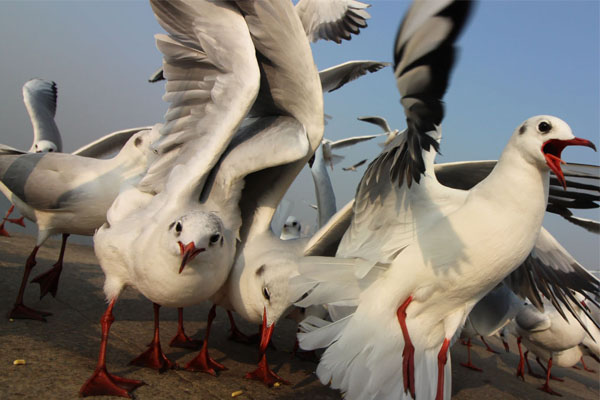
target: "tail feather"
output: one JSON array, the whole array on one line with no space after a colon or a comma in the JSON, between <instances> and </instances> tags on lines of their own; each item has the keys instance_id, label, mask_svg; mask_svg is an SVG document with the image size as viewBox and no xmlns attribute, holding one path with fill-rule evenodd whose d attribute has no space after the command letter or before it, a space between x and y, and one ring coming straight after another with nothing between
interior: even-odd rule
<instances>
[{"instance_id":1,"label":"tail feather","mask_svg":"<svg viewBox=\"0 0 600 400\"><path fill-rule=\"evenodd\" d=\"M300 323L299 327L302 333L298 333L299 344L302 349L307 350L313 350L327 347L337 340L348 322L351 316L344 318L333 323L313 316L309 316Z\"/></svg>"}]
</instances>

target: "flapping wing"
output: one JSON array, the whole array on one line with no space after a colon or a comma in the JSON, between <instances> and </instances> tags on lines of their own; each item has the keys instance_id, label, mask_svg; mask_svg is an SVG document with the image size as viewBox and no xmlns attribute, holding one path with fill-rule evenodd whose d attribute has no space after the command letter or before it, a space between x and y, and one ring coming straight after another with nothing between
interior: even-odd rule
<instances>
[{"instance_id":1,"label":"flapping wing","mask_svg":"<svg viewBox=\"0 0 600 400\"><path fill-rule=\"evenodd\" d=\"M390 132L392 130L391 129L386 119L382 117L378 116L362 116L364 117L359 117L356 119L366 122L374 124L378 126L382 129L384 133Z\"/></svg>"},{"instance_id":2,"label":"flapping wing","mask_svg":"<svg viewBox=\"0 0 600 400\"><path fill-rule=\"evenodd\" d=\"M56 112L57 102L57 87L55 82L36 78L25 83L22 89L24 102L32 123L34 132L34 139L30 151L36 152L35 145L39 140L46 140L55 144L58 152L62 152L62 142L60 133L54 120Z\"/></svg>"},{"instance_id":3,"label":"flapping wing","mask_svg":"<svg viewBox=\"0 0 600 400\"><path fill-rule=\"evenodd\" d=\"M234 3L226 1L217 2L188 0L166 1L152 0L151 5L158 21L170 35L156 34L156 45L163 54L163 70L167 81L164 99L170 104L161 133L162 137L155 146L159 156L140 184L141 190L159 192L164 188L170 173L176 165L185 165L185 169L194 173L169 178L169 186L176 190L192 187L200 190L209 171L214 166L229 143L242 119L246 115L258 92L260 77L255 50L244 18Z\"/></svg>"},{"instance_id":4,"label":"flapping wing","mask_svg":"<svg viewBox=\"0 0 600 400\"><path fill-rule=\"evenodd\" d=\"M560 182L553 176L550 180L550 193L546 211L562 216L570 222L594 233L600 233L600 222L573 216L573 209L591 209L599 207L600 195L600 167L595 165L579 164L566 164L564 170L568 190L564 190ZM438 180L443 185L457 189L469 190L488 175L496 164L494 160L487 161L475 161L435 164L435 173Z\"/></svg>"},{"instance_id":5,"label":"flapping wing","mask_svg":"<svg viewBox=\"0 0 600 400\"><path fill-rule=\"evenodd\" d=\"M347 167L341 168L345 171L355 171L357 167L361 166L366 163L367 159L364 159L349 167Z\"/></svg>"},{"instance_id":6,"label":"flapping wing","mask_svg":"<svg viewBox=\"0 0 600 400\"><path fill-rule=\"evenodd\" d=\"M351 146L363 142L368 141L374 138L381 136L382 135L367 135L363 136L358 136L347 138L341 139L337 141L329 143L332 150L338 149Z\"/></svg>"},{"instance_id":7,"label":"flapping wing","mask_svg":"<svg viewBox=\"0 0 600 400\"><path fill-rule=\"evenodd\" d=\"M505 279L505 283L516 293L522 297L527 297L538 309L543 310L542 295L551 301L554 306L566 320L566 317L562 307L566 307L587 331L586 327L573 309L573 304L578 305L590 318L589 311L573 296L572 291L579 292L595 305L595 296L600 295L600 281L579 264L556 240L549 232L542 228L534 249L522 265L518 268Z\"/></svg>"},{"instance_id":8,"label":"flapping wing","mask_svg":"<svg viewBox=\"0 0 600 400\"><path fill-rule=\"evenodd\" d=\"M356 256L387 262L396 256L401 249L414 241L416 230L425 229L461 205L465 198L465 193L445 187L437 182L433 170L433 161L441 135L438 128L443 118L442 98L446 90L455 54L454 42L465 23L471 6L471 2L431 2L423 1L414 3L400 27L395 46L395 72L408 127L404 133L397 135L381 154L368 167L358 187L352 224L340 244L338 255L343 257ZM370 246L375 241L381 246Z\"/></svg>"},{"instance_id":9,"label":"flapping wing","mask_svg":"<svg viewBox=\"0 0 600 400\"><path fill-rule=\"evenodd\" d=\"M163 67L161 66L149 77L148 82L153 83L164 80L165 78L164 79Z\"/></svg>"},{"instance_id":10,"label":"flapping wing","mask_svg":"<svg viewBox=\"0 0 600 400\"><path fill-rule=\"evenodd\" d=\"M319 71L323 92L331 92L336 90L345 85L345 84L369 73L377 72L391 63L366 60L358 60L356 61L349 61L323 70Z\"/></svg>"},{"instance_id":11,"label":"flapping wing","mask_svg":"<svg viewBox=\"0 0 600 400\"><path fill-rule=\"evenodd\" d=\"M72 154L85 157L98 158L105 158L111 155L113 155L120 151L124 144L136 133L145 130L151 130L153 126L146 126L144 127L140 127L117 131L104 136L99 139L84 146L74 151Z\"/></svg>"},{"instance_id":12,"label":"flapping wing","mask_svg":"<svg viewBox=\"0 0 600 400\"><path fill-rule=\"evenodd\" d=\"M369 14L366 10L370 5L354 0L300 0L297 4L295 8L301 20L306 34L311 41L315 42L321 39L334 41L339 44L343 40L350 40L352 34L359 34L359 30L367 26L366 20L370 18Z\"/></svg>"}]
</instances>

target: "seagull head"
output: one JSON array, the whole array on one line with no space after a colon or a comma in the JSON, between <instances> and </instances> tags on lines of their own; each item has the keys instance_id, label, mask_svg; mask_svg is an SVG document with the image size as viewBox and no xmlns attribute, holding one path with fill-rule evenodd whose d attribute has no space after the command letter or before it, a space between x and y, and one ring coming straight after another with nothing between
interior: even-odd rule
<instances>
[{"instance_id":1,"label":"seagull head","mask_svg":"<svg viewBox=\"0 0 600 400\"><path fill-rule=\"evenodd\" d=\"M216 214L209 212L194 211L186 214L176 219L169 224L168 229L172 251L180 257L181 261L179 268L180 275L186 266L190 264L197 256L203 253L211 256L224 246L223 226L221 220Z\"/></svg>"},{"instance_id":2,"label":"seagull head","mask_svg":"<svg viewBox=\"0 0 600 400\"><path fill-rule=\"evenodd\" d=\"M300 237L301 225L297 218L293 216L289 216L283 226L282 233L281 235L282 239L294 239Z\"/></svg>"},{"instance_id":3,"label":"seagull head","mask_svg":"<svg viewBox=\"0 0 600 400\"><path fill-rule=\"evenodd\" d=\"M520 146L524 150L526 158L532 159L539 164L549 168L554 174L566 190L566 182L560 165L565 163L561 158L562 151L568 146L585 146L596 150L595 145L588 140L575 137L567 123L556 117L545 115L531 117L521 125L515 132L514 137L524 145Z\"/></svg>"},{"instance_id":4,"label":"seagull head","mask_svg":"<svg viewBox=\"0 0 600 400\"><path fill-rule=\"evenodd\" d=\"M57 145L53 142L48 140L38 140L34 145L34 151L37 153L53 152L57 152L59 150L58 149Z\"/></svg>"},{"instance_id":5,"label":"seagull head","mask_svg":"<svg viewBox=\"0 0 600 400\"><path fill-rule=\"evenodd\" d=\"M289 297L289 279L298 268L289 257L285 256L279 257L275 255L270 259L262 258L265 262L259 265L255 270L250 290L255 291L255 296L259 294L261 301L251 306L257 309L252 311L256 315L262 315L265 320L266 327L270 327L277 322L292 304Z\"/></svg>"}]
</instances>

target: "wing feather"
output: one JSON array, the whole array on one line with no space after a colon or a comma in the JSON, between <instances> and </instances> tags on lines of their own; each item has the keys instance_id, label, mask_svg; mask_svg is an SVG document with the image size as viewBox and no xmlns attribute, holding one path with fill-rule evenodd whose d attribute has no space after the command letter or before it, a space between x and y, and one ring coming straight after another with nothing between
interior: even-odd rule
<instances>
[{"instance_id":1,"label":"wing feather","mask_svg":"<svg viewBox=\"0 0 600 400\"><path fill-rule=\"evenodd\" d=\"M371 17L366 10L370 5L354 0L301 0L296 4L295 8L302 22L306 34L311 41L315 42L320 39L333 41L339 44L343 40L350 40L352 34L358 34L361 28L365 28L367 25L366 21Z\"/></svg>"}]
</instances>

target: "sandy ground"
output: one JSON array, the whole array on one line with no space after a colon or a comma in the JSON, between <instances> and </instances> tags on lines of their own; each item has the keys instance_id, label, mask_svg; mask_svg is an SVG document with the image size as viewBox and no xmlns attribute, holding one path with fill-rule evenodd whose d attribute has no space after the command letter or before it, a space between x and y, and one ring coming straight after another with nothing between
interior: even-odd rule
<instances>
[{"instance_id":1,"label":"sandy ground","mask_svg":"<svg viewBox=\"0 0 600 400\"><path fill-rule=\"evenodd\" d=\"M26 304L34 308L53 312L47 323L33 321L0 319L0 399L76 399L80 387L94 369L100 341L100 318L105 308L102 286L104 278L90 246L70 244L67 248L63 273L56 298L48 296L39 302L38 285L31 284L26 293ZM254 368L258 348L228 341L228 321L224 310L218 311L210 340L210 354L229 369L217 377L175 369L161 374L152 370L128 366L128 362L143 351L152 338L153 323L151 303L133 290L126 290L115 307L116 320L111 330L108 351L108 370L129 378L144 380L147 384L134 392L137 399L227 399L234 391L244 392L236 399L341 399L340 393L321 385L313 373L316 364L291 357L295 328L291 321L282 321L275 331L273 340L277 350L268 350L268 359L271 367L292 384L269 389L258 382L245 380L242 375ZM511 352L497 355L487 352L478 339L473 342L473 362L485 371L475 372L462 367L458 364L466 360L466 347L458 344L452 348L453 399L548 399L553 397L538 390L543 380L527 376L525 383L515 377L515 370L518 360L516 341L511 339ZM6 313L13 303L23 271L23 264L35 242L33 237L16 233L10 238L0 237L0 263L2 278L0 284L0 308ZM550 384L567 399L600 399L600 374L556 367L552 372L565 381ZM161 337L165 354L182 365L194 356L194 352L170 348L166 345L176 330L177 310L162 308L161 313ZM209 304L186 309L186 331L193 337L202 338ZM38 263L32 274L34 276L46 270L56 261L60 242L50 239L38 254ZM257 328L238 319L241 330L250 333L256 332ZM503 349L499 340L492 338L487 342L498 350ZM586 357L587 365L600 371L600 365ZM26 365L12 365L15 359L25 359ZM536 363L536 372L542 372Z\"/></svg>"}]
</instances>

